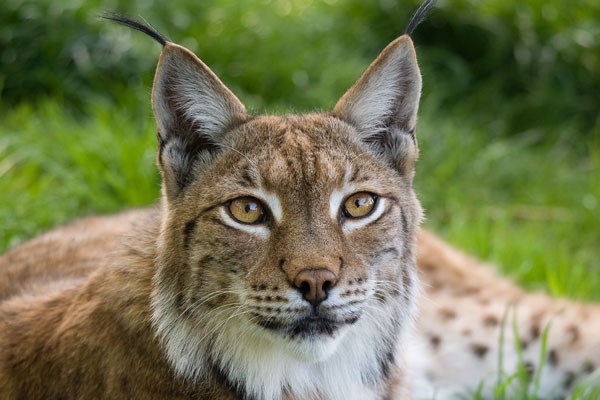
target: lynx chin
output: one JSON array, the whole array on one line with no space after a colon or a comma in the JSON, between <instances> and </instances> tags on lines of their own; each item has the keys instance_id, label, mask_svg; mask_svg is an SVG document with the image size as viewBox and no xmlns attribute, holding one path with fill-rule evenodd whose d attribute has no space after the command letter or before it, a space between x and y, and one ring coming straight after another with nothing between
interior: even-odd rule
<instances>
[{"instance_id":1,"label":"lynx chin","mask_svg":"<svg viewBox=\"0 0 600 400\"><path fill-rule=\"evenodd\" d=\"M157 163L162 176L162 197L157 207L110 216L84 218L16 247L0 257L0 396L4 399L165 399L340 400L462 398L476 390L490 398L501 358L506 375L524 367L544 398L566 396L578 381L600 382L600 306L527 293L419 227L423 215L412 184L418 152L416 126L422 80L410 35L434 2L429 0L422 4L404 34L389 44L329 112L300 115L249 115L242 103L196 55L143 24L115 14L107 18L148 34L163 45L151 93L158 138Z\"/></svg>"}]
</instances>

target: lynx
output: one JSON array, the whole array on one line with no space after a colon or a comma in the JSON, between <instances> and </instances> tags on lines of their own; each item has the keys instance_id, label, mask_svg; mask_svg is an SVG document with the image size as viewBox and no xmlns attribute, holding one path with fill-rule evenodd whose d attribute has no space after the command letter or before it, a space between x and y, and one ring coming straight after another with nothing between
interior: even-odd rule
<instances>
[{"instance_id":1,"label":"lynx","mask_svg":"<svg viewBox=\"0 0 600 400\"><path fill-rule=\"evenodd\" d=\"M147 33L163 45L151 95L158 137L157 161L162 177L162 198L159 206L108 217L87 217L15 248L0 258L0 392L3 399L357 399L450 398L477 390L490 396L501 358L506 374L525 367L542 396L564 396L580 378L597 382L600 362L600 306L551 299L543 294L529 294L418 227L423 216L412 185L417 154L416 121L422 82L410 34L432 4L430 0L420 8L403 35L388 45L330 112L301 115L249 115L239 100L198 57L145 25L114 15L109 18ZM507 319L519 329L504 329Z\"/></svg>"}]
</instances>

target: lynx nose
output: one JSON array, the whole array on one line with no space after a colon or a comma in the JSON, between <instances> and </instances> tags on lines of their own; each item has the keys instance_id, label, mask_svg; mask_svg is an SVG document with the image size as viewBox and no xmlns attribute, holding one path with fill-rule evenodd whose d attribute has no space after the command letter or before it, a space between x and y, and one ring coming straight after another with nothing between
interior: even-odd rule
<instances>
[{"instance_id":1,"label":"lynx nose","mask_svg":"<svg viewBox=\"0 0 600 400\"><path fill-rule=\"evenodd\" d=\"M296 276L293 281L294 284L302 294L304 299L311 303L315 307L327 298L328 292L338 281L337 276L331 271L327 269L307 269L299 272Z\"/></svg>"}]
</instances>

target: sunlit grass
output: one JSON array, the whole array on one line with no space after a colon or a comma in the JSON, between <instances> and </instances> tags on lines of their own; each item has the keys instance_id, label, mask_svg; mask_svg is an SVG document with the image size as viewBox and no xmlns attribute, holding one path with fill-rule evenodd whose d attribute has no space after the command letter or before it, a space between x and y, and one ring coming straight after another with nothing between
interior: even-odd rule
<instances>
[{"instance_id":1,"label":"sunlit grass","mask_svg":"<svg viewBox=\"0 0 600 400\"><path fill-rule=\"evenodd\" d=\"M60 104L50 101L41 103L34 111L30 106L24 105L5 113L0 121L0 223L0 248L5 249L44 230L78 216L93 213L109 213L127 207L149 204L158 198L158 177L154 165L154 129L150 113L146 112L139 116L126 112L118 112L113 105L100 102L95 104L89 116L83 119L77 119L61 108Z\"/></svg>"},{"instance_id":2,"label":"sunlit grass","mask_svg":"<svg viewBox=\"0 0 600 400\"><path fill-rule=\"evenodd\" d=\"M458 246L483 259L492 261L503 270L531 289L547 289L551 294L600 300L600 231L597 226L600 219L600 147L592 143L583 154L565 144L562 138L573 133L569 125L546 129L545 134L554 139L539 143L535 133L527 132L510 136L495 136L490 134L487 126L471 122L468 116L451 116L431 110L425 104L420 122L421 154L417 175L417 186L427 213L427 225Z\"/></svg>"}]
</instances>

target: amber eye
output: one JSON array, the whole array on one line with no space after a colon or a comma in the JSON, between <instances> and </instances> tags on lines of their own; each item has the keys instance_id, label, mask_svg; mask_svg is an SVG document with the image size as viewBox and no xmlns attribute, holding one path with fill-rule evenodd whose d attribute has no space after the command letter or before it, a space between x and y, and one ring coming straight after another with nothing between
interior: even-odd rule
<instances>
[{"instance_id":1,"label":"amber eye","mask_svg":"<svg viewBox=\"0 0 600 400\"><path fill-rule=\"evenodd\" d=\"M377 196L375 194L367 192L358 192L348 197L345 201L343 207L343 211L346 216L350 218L361 218L367 216L374 208L377 200Z\"/></svg>"},{"instance_id":2,"label":"amber eye","mask_svg":"<svg viewBox=\"0 0 600 400\"><path fill-rule=\"evenodd\" d=\"M228 208L232 217L239 222L247 224L257 224L263 222L265 215L265 208L259 200L249 196L247 197L242 197L232 200L229 204Z\"/></svg>"}]
</instances>

